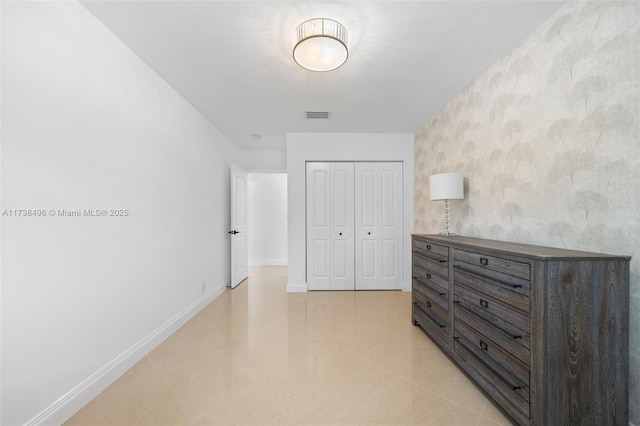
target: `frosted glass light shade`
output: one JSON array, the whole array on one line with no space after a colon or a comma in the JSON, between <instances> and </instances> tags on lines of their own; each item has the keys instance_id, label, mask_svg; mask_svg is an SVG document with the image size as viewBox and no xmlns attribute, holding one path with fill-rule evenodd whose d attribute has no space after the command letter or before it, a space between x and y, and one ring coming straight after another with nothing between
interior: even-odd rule
<instances>
[{"instance_id":1,"label":"frosted glass light shade","mask_svg":"<svg viewBox=\"0 0 640 426\"><path fill-rule=\"evenodd\" d=\"M459 173L451 172L453 173L443 173L430 176L430 200L443 200L464 199L463 176Z\"/></svg>"},{"instance_id":2,"label":"frosted glass light shade","mask_svg":"<svg viewBox=\"0 0 640 426\"><path fill-rule=\"evenodd\" d=\"M295 42L293 49L293 57L297 64L308 70L321 72L334 70L346 62L348 55L348 34L346 28L338 22L330 19L320 18L316 18L304 22L297 27Z\"/></svg>"}]
</instances>

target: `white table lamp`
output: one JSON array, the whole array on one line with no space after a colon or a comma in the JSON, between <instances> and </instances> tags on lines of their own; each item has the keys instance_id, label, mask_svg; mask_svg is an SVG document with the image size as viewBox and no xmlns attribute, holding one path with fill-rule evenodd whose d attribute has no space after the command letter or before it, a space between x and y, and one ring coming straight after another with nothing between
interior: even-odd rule
<instances>
[{"instance_id":1,"label":"white table lamp","mask_svg":"<svg viewBox=\"0 0 640 426\"><path fill-rule=\"evenodd\" d=\"M445 227L444 232L441 232L440 235L451 236L456 234L450 233L449 218L449 200L458 199L464 199L463 176L459 173L452 172L450 173L442 173L430 176L430 200L445 200Z\"/></svg>"}]
</instances>

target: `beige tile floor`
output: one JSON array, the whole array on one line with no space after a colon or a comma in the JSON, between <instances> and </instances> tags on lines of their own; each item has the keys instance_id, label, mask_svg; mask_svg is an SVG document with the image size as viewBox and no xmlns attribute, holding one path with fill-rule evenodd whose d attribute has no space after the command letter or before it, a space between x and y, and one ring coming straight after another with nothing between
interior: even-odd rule
<instances>
[{"instance_id":1,"label":"beige tile floor","mask_svg":"<svg viewBox=\"0 0 640 426\"><path fill-rule=\"evenodd\" d=\"M509 421L494 406L410 320L410 292L332 292L286 293L286 266L251 267L249 279L235 289L226 291L69 420L66 425L384 425L510 425Z\"/></svg>"}]
</instances>

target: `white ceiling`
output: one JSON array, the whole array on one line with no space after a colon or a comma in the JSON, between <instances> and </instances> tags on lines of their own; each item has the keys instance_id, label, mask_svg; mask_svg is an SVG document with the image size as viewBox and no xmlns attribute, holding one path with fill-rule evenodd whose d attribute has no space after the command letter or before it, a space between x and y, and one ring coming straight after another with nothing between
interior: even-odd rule
<instances>
[{"instance_id":1,"label":"white ceiling","mask_svg":"<svg viewBox=\"0 0 640 426\"><path fill-rule=\"evenodd\" d=\"M246 149L283 149L287 132L413 133L492 64L558 9L563 3L558 1L240 1L105 1L85 0L82 4L192 104L235 144ZM349 29L350 58L340 69L326 73L315 73L299 68L292 59L293 32L300 22L316 17L337 19ZM331 119L325 120L304 118L304 111L331 111ZM251 134L261 134L260 140L253 140Z\"/></svg>"}]
</instances>

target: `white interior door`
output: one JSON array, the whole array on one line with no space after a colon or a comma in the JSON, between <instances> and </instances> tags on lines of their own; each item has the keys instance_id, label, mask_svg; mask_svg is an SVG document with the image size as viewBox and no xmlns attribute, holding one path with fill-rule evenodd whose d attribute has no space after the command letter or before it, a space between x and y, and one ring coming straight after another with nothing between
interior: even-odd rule
<instances>
[{"instance_id":1,"label":"white interior door","mask_svg":"<svg viewBox=\"0 0 640 426\"><path fill-rule=\"evenodd\" d=\"M234 288L241 282L248 277L248 252L247 248L248 238L247 213L247 193L248 177L246 172L237 166L232 164L231 169L231 224L229 233L231 236L231 287Z\"/></svg>"},{"instance_id":2,"label":"white interior door","mask_svg":"<svg viewBox=\"0 0 640 426\"><path fill-rule=\"evenodd\" d=\"M356 290L402 289L402 205L403 201L402 186L402 162L377 162L373 163L355 163L355 286Z\"/></svg>"},{"instance_id":3,"label":"white interior door","mask_svg":"<svg viewBox=\"0 0 640 426\"><path fill-rule=\"evenodd\" d=\"M307 236L307 285L310 290L351 290L355 289L354 270L354 163L326 163L307 163L306 178Z\"/></svg>"}]
</instances>

